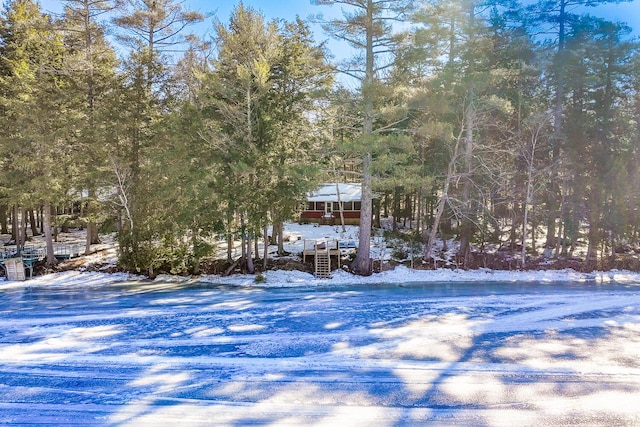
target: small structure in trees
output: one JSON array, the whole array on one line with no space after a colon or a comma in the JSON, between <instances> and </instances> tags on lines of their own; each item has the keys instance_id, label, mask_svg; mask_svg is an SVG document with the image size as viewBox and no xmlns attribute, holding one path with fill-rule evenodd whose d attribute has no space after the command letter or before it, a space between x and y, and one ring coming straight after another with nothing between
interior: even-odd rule
<instances>
[{"instance_id":1,"label":"small structure in trees","mask_svg":"<svg viewBox=\"0 0 640 427\"><path fill-rule=\"evenodd\" d=\"M325 225L347 224L354 225L358 225L360 221L361 199L361 184L357 183L325 183L319 188L307 195L307 202L305 208L300 216L300 222L305 223L317 223Z\"/></svg>"},{"instance_id":2,"label":"small structure in trees","mask_svg":"<svg viewBox=\"0 0 640 427\"><path fill-rule=\"evenodd\" d=\"M12 281L24 281L26 278L25 265L21 257L12 258L6 259L2 262L6 274L7 280Z\"/></svg>"},{"instance_id":3,"label":"small structure in trees","mask_svg":"<svg viewBox=\"0 0 640 427\"><path fill-rule=\"evenodd\" d=\"M319 278L331 278L331 262L332 258L336 257L337 268L340 268L341 264L341 246L339 240L304 240L303 258L303 262L306 262L307 255L313 257L314 261L314 275Z\"/></svg>"}]
</instances>

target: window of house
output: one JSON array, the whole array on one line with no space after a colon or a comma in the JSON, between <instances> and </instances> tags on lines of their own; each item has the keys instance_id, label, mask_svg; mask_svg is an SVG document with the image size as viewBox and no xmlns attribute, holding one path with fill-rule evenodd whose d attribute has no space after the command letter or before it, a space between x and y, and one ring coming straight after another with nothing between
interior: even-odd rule
<instances>
[{"instance_id":1,"label":"window of house","mask_svg":"<svg viewBox=\"0 0 640 427\"><path fill-rule=\"evenodd\" d=\"M360 201L357 201L353 202L353 210L357 210L357 211L361 210L361 203Z\"/></svg>"}]
</instances>

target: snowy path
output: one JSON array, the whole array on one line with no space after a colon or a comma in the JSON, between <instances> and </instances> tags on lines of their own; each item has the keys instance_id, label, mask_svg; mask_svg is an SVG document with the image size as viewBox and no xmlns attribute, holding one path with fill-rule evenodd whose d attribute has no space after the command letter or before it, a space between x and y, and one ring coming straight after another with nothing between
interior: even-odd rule
<instances>
[{"instance_id":1,"label":"snowy path","mask_svg":"<svg viewBox=\"0 0 640 427\"><path fill-rule=\"evenodd\" d=\"M121 282L105 275L91 275L65 283L62 275L49 286L45 278L10 286L0 285L0 424L107 425L302 425L397 426L430 423L437 425L640 425L640 287L633 285L480 284L371 285L282 288L235 287L193 283Z\"/></svg>"}]
</instances>

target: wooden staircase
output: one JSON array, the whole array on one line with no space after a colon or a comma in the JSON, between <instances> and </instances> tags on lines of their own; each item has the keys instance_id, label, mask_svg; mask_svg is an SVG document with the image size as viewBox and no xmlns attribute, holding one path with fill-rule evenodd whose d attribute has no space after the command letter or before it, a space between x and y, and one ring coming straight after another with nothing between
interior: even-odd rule
<instances>
[{"instance_id":1,"label":"wooden staircase","mask_svg":"<svg viewBox=\"0 0 640 427\"><path fill-rule=\"evenodd\" d=\"M331 265L330 254L328 249L318 249L315 253L315 276L318 278L331 278Z\"/></svg>"}]
</instances>

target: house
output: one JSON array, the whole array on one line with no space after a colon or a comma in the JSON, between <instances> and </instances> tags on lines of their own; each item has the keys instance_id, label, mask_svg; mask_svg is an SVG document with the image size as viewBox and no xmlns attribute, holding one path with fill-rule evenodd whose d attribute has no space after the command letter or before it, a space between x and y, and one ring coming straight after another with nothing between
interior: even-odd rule
<instances>
[{"instance_id":1,"label":"house","mask_svg":"<svg viewBox=\"0 0 640 427\"><path fill-rule=\"evenodd\" d=\"M304 209L300 216L300 223L316 223L328 225L342 224L342 220L345 224L358 225L360 220L361 200L361 185L357 183L325 183L315 191L307 195L307 201Z\"/></svg>"}]
</instances>

